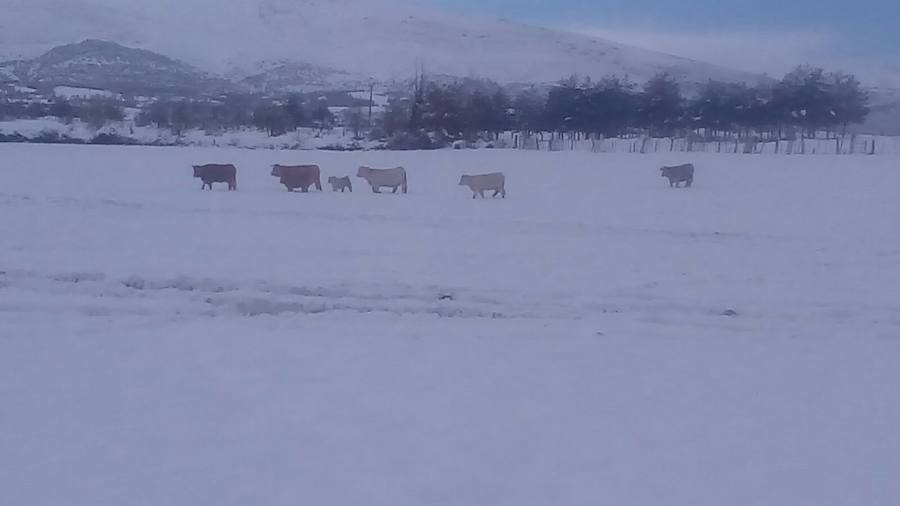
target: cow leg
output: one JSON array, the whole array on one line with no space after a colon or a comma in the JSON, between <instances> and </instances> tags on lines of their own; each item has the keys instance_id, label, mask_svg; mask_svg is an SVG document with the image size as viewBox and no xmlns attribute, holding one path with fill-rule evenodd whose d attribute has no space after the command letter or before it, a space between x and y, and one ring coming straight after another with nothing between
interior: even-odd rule
<instances>
[{"instance_id":1,"label":"cow leg","mask_svg":"<svg viewBox=\"0 0 900 506\"><path fill-rule=\"evenodd\" d=\"M302 187L301 192L304 193L309 193L309 187Z\"/></svg>"},{"instance_id":2,"label":"cow leg","mask_svg":"<svg viewBox=\"0 0 900 506\"><path fill-rule=\"evenodd\" d=\"M381 187L373 186L372 187L374 193L379 194L381 193L380 188Z\"/></svg>"},{"instance_id":3,"label":"cow leg","mask_svg":"<svg viewBox=\"0 0 900 506\"><path fill-rule=\"evenodd\" d=\"M394 194L396 194L398 192L399 188L399 186L394 186L392 192Z\"/></svg>"},{"instance_id":4,"label":"cow leg","mask_svg":"<svg viewBox=\"0 0 900 506\"><path fill-rule=\"evenodd\" d=\"M492 198L496 198L499 194L500 196L500 190L498 189L494 191Z\"/></svg>"}]
</instances>

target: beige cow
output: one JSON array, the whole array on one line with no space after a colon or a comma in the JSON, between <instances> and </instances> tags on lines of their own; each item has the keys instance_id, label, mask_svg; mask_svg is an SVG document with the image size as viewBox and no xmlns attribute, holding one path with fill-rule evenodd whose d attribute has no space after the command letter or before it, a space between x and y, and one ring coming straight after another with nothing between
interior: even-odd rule
<instances>
[{"instance_id":1,"label":"beige cow","mask_svg":"<svg viewBox=\"0 0 900 506\"><path fill-rule=\"evenodd\" d=\"M504 173L494 173L479 175L463 175L460 180L459 186L468 186L473 193L473 199L479 196L485 198L485 191L493 191L493 197L501 196L506 199L506 192L505 185L506 181Z\"/></svg>"},{"instance_id":2,"label":"beige cow","mask_svg":"<svg viewBox=\"0 0 900 506\"><path fill-rule=\"evenodd\" d=\"M393 193L397 193L398 189L402 189L402 193L406 194L408 191L408 180L406 170L402 167L398 167L390 169L375 169L365 166L363 166L358 169L357 177L365 179L372 188L374 193L381 193L381 188L393 188Z\"/></svg>"}]
</instances>

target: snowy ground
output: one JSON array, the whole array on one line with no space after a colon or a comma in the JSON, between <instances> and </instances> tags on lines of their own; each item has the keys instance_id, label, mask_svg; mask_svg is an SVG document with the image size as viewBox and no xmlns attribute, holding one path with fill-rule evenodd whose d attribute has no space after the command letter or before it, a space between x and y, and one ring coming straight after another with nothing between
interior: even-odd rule
<instances>
[{"instance_id":1,"label":"snowy ground","mask_svg":"<svg viewBox=\"0 0 900 506\"><path fill-rule=\"evenodd\" d=\"M221 149L0 145L0 504L9 505L476 505L897 505L900 501L900 236L896 232L900 160L892 157L800 157L689 155L699 169L691 190L671 190L656 169L685 157L500 151L409 153L277 152ZM288 194L267 174L272 163L317 162L328 176L353 174L359 164L408 167L410 195L372 195L356 180L356 194ZM220 160L238 164L240 192L201 192L189 165ZM506 171L510 198L475 202L456 182L462 172Z\"/></svg>"},{"instance_id":2,"label":"snowy ground","mask_svg":"<svg viewBox=\"0 0 900 506\"><path fill-rule=\"evenodd\" d=\"M77 119L67 123L55 118L47 118L0 121L0 135L20 136L26 139L35 139L56 136L60 138L83 143L90 143L100 134L114 135L128 139L133 144L153 146L229 147L284 150L294 149L311 150L336 147L373 149L382 145L382 142L355 139L352 132L341 127L323 132L313 128L302 128L279 136L271 137L266 132L251 128L212 133L201 130L190 130L178 137L170 129L151 126L136 126L134 121L129 119L123 122L110 122L98 129ZM129 109L128 114L137 115L137 109Z\"/></svg>"}]
</instances>

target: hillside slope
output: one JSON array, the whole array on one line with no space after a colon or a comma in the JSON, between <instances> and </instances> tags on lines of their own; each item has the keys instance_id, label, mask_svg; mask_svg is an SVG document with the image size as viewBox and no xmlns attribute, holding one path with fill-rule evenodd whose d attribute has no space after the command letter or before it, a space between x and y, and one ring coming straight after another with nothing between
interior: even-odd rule
<instances>
[{"instance_id":1,"label":"hillside slope","mask_svg":"<svg viewBox=\"0 0 900 506\"><path fill-rule=\"evenodd\" d=\"M222 78L216 78L184 63L150 51L125 47L115 43L89 39L76 44L59 46L34 59L11 62L1 65L0 70L15 76L18 81L37 88L49 88L57 86L87 87L143 95L193 95L223 91L236 88L233 84Z\"/></svg>"},{"instance_id":2,"label":"hillside slope","mask_svg":"<svg viewBox=\"0 0 900 506\"><path fill-rule=\"evenodd\" d=\"M0 23L0 59L33 58L56 46L96 38L159 52L214 73L234 73L264 81L254 70L273 67L275 61L282 75L311 76L319 83L323 77L345 82L354 78L387 80L407 78L419 63L431 72L458 76L477 75L505 82L549 82L574 73L596 76L615 74L642 80L664 70L687 82L701 82L711 78L736 81L755 80L756 76L696 61L640 49L597 38L500 20L454 16L391 0L233 0L226 6L215 0L159 0L155 3L130 0L11 0Z\"/></svg>"}]
</instances>

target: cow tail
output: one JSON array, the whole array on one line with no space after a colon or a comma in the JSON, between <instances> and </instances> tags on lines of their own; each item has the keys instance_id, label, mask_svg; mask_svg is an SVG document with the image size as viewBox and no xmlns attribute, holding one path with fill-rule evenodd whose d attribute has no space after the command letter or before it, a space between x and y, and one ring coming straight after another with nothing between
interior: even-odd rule
<instances>
[{"instance_id":1,"label":"cow tail","mask_svg":"<svg viewBox=\"0 0 900 506\"><path fill-rule=\"evenodd\" d=\"M403 194L407 194L408 192L408 183L407 174L404 170L403 175L403 179L402 190Z\"/></svg>"}]
</instances>

